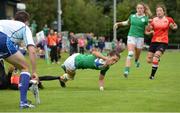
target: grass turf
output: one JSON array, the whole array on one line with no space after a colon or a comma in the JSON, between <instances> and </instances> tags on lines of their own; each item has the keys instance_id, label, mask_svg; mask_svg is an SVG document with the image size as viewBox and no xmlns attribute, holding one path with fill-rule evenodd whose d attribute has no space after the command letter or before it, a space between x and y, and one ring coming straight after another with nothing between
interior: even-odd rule
<instances>
[{"instance_id":1,"label":"grass turf","mask_svg":"<svg viewBox=\"0 0 180 113\"><path fill-rule=\"evenodd\" d=\"M157 72L155 80L149 80L148 78L150 74L151 69L151 65L147 64L145 60L147 52L143 52L140 59L141 64L140 68L136 68L133 62L130 72L129 78L127 79L123 77L123 74L125 59L127 52L123 52L121 60L117 64L113 65L107 73L105 80L105 90L102 92L99 91L98 84L98 77L99 71L93 70L77 70L76 76L74 81L67 82L67 88L61 88L58 80L52 81L44 81L43 84L46 89L40 90L41 104L34 109L27 109L22 111L34 112L32 111L51 112L59 111L66 112L134 112L132 111L141 112L180 112L180 73L180 51L167 51L161 59L160 66ZM0 112L9 111L19 111L19 92L11 90L0 90ZM47 65L44 60L38 60L38 69L39 75L62 75L63 71L60 67L60 65L55 64L51 64ZM28 94L28 98L34 102L33 96L30 91ZM61 64L64 61L68 54L62 54Z\"/></svg>"}]
</instances>

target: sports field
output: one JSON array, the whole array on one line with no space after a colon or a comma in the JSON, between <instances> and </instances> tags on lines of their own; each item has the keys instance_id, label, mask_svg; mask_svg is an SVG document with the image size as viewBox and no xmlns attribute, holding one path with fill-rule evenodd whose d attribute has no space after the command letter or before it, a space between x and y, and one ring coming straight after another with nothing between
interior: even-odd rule
<instances>
[{"instance_id":1,"label":"sports field","mask_svg":"<svg viewBox=\"0 0 180 113\"><path fill-rule=\"evenodd\" d=\"M59 111L66 112L135 112L180 112L180 51L166 51L164 56L161 59L160 66L157 72L155 80L150 80L148 79L151 69L151 65L147 64L145 60L147 52L143 52L141 58L141 64L140 68L136 68L133 63L130 74L128 79L124 78L123 73L125 58L127 52L124 52L120 61L116 64L111 67L107 74L105 81L105 90L100 93L98 86L98 77L99 71L93 70L78 70L74 81L69 81L66 88L61 88L58 81L47 81L42 83L46 89L40 90L40 94L41 104L34 109L23 110L23 111L34 112L32 111L51 112ZM19 111L19 92L11 90L0 90L0 112L9 111ZM63 70L59 67L61 66L56 64L51 64L47 65L44 60L38 60L38 71L40 75L59 75L63 74ZM34 102L34 98L30 91L27 97ZM63 53L61 62L61 64L68 55Z\"/></svg>"}]
</instances>

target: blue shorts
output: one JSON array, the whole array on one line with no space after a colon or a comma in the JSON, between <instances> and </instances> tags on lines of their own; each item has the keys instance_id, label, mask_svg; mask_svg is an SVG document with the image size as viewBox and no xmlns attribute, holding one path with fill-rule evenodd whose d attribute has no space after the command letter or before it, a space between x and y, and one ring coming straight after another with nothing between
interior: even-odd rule
<instances>
[{"instance_id":1,"label":"blue shorts","mask_svg":"<svg viewBox=\"0 0 180 113\"><path fill-rule=\"evenodd\" d=\"M7 35L1 32L0 33L0 58L6 58L16 53L17 51L17 50L13 43Z\"/></svg>"}]
</instances>

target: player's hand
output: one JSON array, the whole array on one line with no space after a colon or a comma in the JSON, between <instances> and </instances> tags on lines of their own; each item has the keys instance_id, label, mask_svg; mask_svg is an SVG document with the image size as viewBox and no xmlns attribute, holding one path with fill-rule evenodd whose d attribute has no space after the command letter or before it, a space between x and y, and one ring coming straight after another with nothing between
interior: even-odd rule
<instances>
[{"instance_id":1,"label":"player's hand","mask_svg":"<svg viewBox=\"0 0 180 113\"><path fill-rule=\"evenodd\" d=\"M38 81L39 81L39 79L38 74L34 72L33 74L32 72L32 78Z\"/></svg>"},{"instance_id":2,"label":"player's hand","mask_svg":"<svg viewBox=\"0 0 180 113\"><path fill-rule=\"evenodd\" d=\"M154 30L152 30L148 32L151 34L154 34Z\"/></svg>"},{"instance_id":3,"label":"player's hand","mask_svg":"<svg viewBox=\"0 0 180 113\"><path fill-rule=\"evenodd\" d=\"M176 28L177 30L177 25L174 23L170 23L170 25L169 25L171 29L175 30Z\"/></svg>"},{"instance_id":4,"label":"player's hand","mask_svg":"<svg viewBox=\"0 0 180 113\"><path fill-rule=\"evenodd\" d=\"M150 24L153 20L154 19L149 19L148 21Z\"/></svg>"},{"instance_id":5,"label":"player's hand","mask_svg":"<svg viewBox=\"0 0 180 113\"><path fill-rule=\"evenodd\" d=\"M174 24L172 23L170 23L169 26L172 30L174 28Z\"/></svg>"},{"instance_id":6,"label":"player's hand","mask_svg":"<svg viewBox=\"0 0 180 113\"><path fill-rule=\"evenodd\" d=\"M118 27L118 23L115 23L113 27L115 29L119 28Z\"/></svg>"}]
</instances>

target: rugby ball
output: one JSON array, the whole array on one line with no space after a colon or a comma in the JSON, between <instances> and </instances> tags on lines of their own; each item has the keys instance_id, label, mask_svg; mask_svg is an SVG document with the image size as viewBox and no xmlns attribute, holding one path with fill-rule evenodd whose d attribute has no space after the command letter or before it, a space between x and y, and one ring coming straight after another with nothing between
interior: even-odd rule
<instances>
[{"instance_id":1,"label":"rugby ball","mask_svg":"<svg viewBox=\"0 0 180 113\"><path fill-rule=\"evenodd\" d=\"M97 60L96 58L94 62L96 67L100 69L104 67L105 61L102 59L97 58Z\"/></svg>"}]
</instances>

